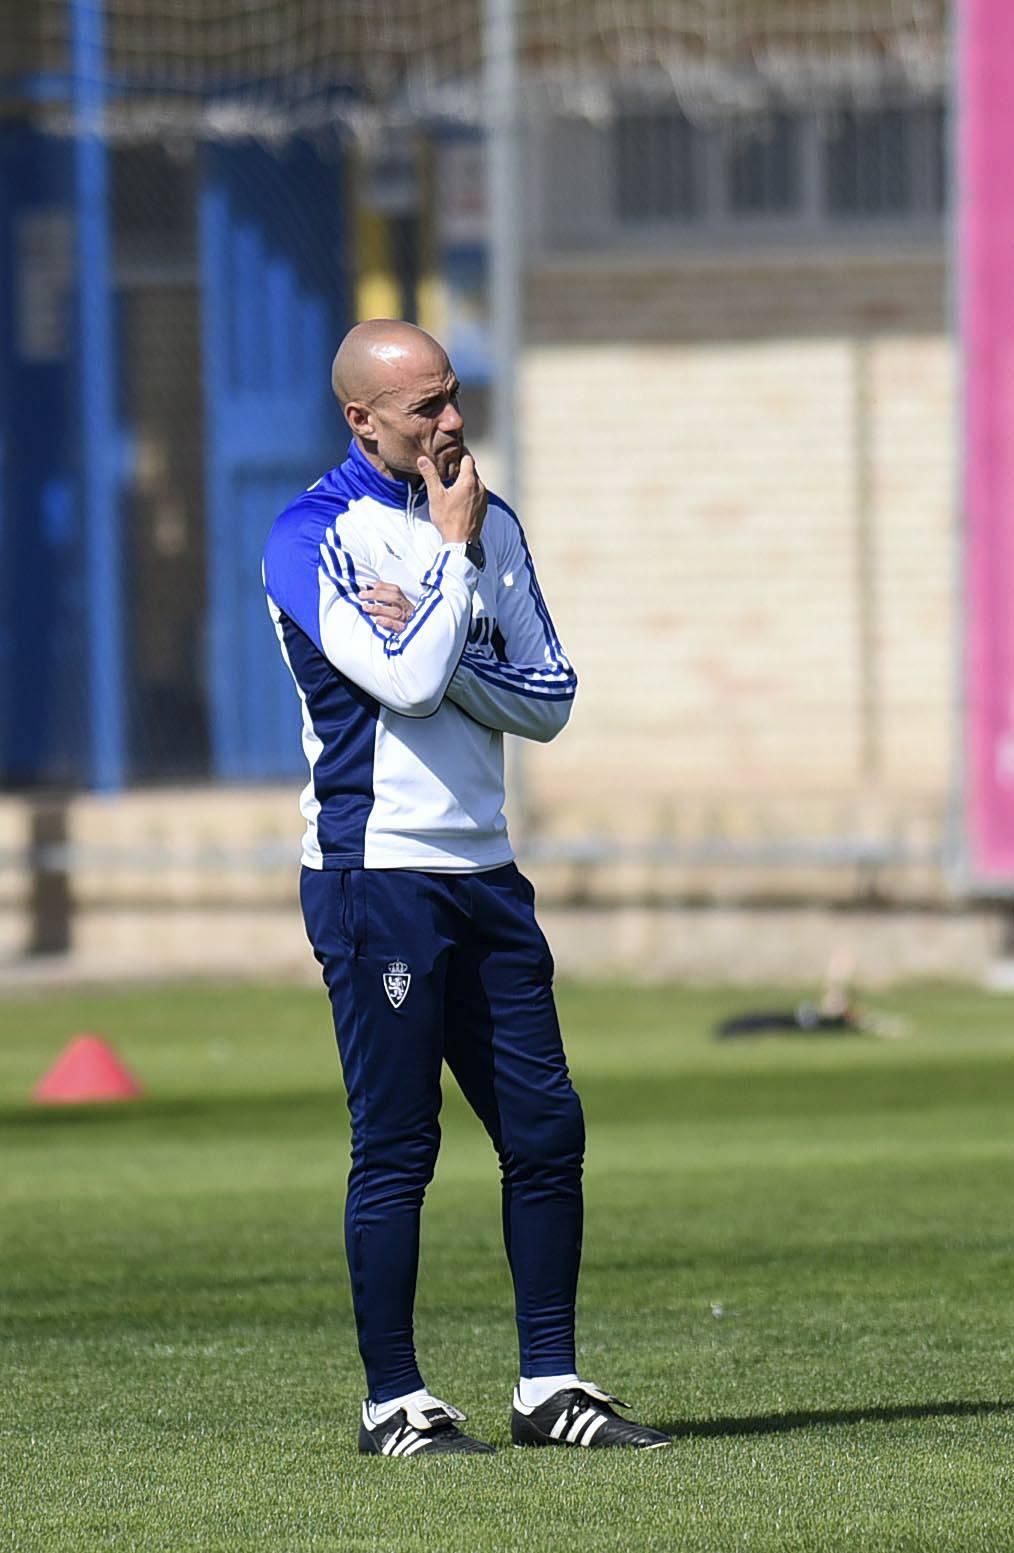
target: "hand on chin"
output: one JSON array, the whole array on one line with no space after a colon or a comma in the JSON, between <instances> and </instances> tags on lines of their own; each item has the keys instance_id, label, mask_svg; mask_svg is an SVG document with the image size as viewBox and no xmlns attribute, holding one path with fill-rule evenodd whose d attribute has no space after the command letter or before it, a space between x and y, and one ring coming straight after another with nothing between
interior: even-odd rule
<instances>
[{"instance_id":1,"label":"hand on chin","mask_svg":"<svg viewBox=\"0 0 1014 1553\"><path fill-rule=\"evenodd\" d=\"M442 481L449 482L456 480L460 470L461 461L465 450L462 446L443 450L435 456L434 461Z\"/></svg>"}]
</instances>

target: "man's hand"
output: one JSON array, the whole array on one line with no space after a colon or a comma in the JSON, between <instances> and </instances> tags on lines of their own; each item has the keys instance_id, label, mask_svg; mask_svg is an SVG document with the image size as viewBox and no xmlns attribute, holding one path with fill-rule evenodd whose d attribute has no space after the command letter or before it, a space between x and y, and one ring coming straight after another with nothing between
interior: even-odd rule
<instances>
[{"instance_id":1,"label":"man's hand","mask_svg":"<svg viewBox=\"0 0 1014 1553\"><path fill-rule=\"evenodd\" d=\"M424 456L418 459L417 466L426 486L429 504L430 517L445 543L466 543L479 539L487 507L487 492L477 473L471 453L464 453L457 477L450 487L443 486L433 461Z\"/></svg>"},{"instance_id":2,"label":"man's hand","mask_svg":"<svg viewBox=\"0 0 1014 1553\"><path fill-rule=\"evenodd\" d=\"M377 624L395 633L403 632L415 608L397 585L392 583L379 582L371 586L360 589L359 597L363 607Z\"/></svg>"}]
</instances>

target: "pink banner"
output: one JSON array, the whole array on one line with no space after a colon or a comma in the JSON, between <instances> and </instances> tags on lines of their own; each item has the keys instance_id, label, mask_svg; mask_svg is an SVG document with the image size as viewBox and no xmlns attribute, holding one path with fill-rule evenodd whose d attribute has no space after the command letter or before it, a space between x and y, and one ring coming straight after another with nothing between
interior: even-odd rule
<instances>
[{"instance_id":1,"label":"pink banner","mask_svg":"<svg viewBox=\"0 0 1014 1553\"><path fill-rule=\"evenodd\" d=\"M966 578L967 835L969 871L983 886L1014 884L1014 0L958 0L960 53L959 220L961 311L964 370L964 482Z\"/></svg>"}]
</instances>

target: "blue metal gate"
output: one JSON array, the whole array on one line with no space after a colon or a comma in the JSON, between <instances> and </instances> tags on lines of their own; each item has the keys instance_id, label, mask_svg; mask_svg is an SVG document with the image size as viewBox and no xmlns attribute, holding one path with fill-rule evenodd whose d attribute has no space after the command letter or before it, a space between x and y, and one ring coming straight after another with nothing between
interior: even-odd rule
<instances>
[{"instance_id":1,"label":"blue metal gate","mask_svg":"<svg viewBox=\"0 0 1014 1553\"><path fill-rule=\"evenodd\" d=\"M79 409L73 365L80 359L75 337L75 248L73 155L69 141L41 135L22 123L0 127L0 784L14 786L71 786L87 779L91 757L88 716L86 536L79 472Z\"/></svg>"},{"instance_id":2,"label":"blue metal gate","mask_svg":"<svg viewBox=\"0 0 1014 1553\"><path fill-rule=\"evenodd\" d=\"M208 579L208 686L213 769L218 777L251 780L288 776L301 769L298 704L267 618L260 576L262 547L273 518L291 499L342 456L347 440L329 389L330 361L347 320L347 284L341 252L341 165L337 144L299 139L277 149L250 142L206 147L200 218Z\"/></svg>"}]
</instances>

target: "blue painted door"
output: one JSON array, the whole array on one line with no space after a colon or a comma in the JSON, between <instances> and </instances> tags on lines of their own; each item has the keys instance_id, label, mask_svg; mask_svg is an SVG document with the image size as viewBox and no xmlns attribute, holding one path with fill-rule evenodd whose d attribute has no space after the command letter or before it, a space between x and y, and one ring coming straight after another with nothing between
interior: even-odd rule
<instances>
[{"instance_id":1,"label":"blue painted door","mask_svg":"<svg viewBox=\"0 0 1014 1553\"><path fill-rule=\"evenodd\" d=\"M85 550L80 486L78 408L75 400L73 159L70 142L13 122L0 126L0 785L74 787L89 780L89 751Z\"/></svg>"},{"instance_id":2,"label":"blue painted door","mask_svg":"<svg viewBox=\"0 0 1014 1553\"><path fill-rule=\"evenodd\" d=\"M261 555L272 520L297 494L342 457L348 441L329 387L330 362L347 321L347 286L342 259L341 165L336 143L293 140L276 149L250 142L206 147L200 216L204 405L208 530L208 690L214 774L228 779L261 780L288 777L305 768L301 754L299 705L268 619L261 580Z\"/></svg>"}]
</instances>

